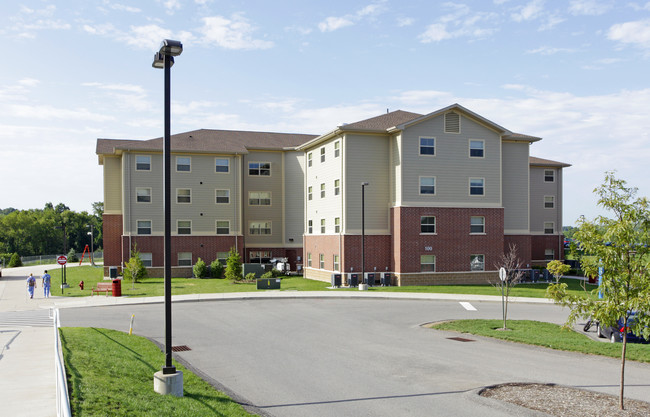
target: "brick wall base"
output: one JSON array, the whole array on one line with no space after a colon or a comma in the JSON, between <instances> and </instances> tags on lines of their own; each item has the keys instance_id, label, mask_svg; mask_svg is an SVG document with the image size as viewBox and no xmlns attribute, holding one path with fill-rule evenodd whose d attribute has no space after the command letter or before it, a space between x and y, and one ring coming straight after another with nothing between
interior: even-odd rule
<instances>
[{"instance_id":1,"label":"brick wall base","mask_svg":"<svg viewBox=\"0 0 650 417\"><path fill-rule=\"evenodd\" d=\"M401 286L428 285L451 285L474 284L486 284L498 279L498 271L486 271L484 272L460 272L452 273L448 272L432 273L410 273L395 274L395 279L396 285Z\"/></svg>"}]
</instances>

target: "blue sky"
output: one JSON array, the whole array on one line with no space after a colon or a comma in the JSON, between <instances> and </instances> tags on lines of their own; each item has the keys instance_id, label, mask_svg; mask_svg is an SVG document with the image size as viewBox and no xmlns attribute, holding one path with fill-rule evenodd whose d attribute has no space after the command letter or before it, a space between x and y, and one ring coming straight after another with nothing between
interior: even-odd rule
<instances>
[{"instance_id":1,"label":"blue sky","mask_svg":"<svg viewBox=\"0 0 650 417\"><path fill-rule=\"evenodd\" d=\"M544 138L531 147L531 155L573 164L564 173L564 225L572 225L582 213L590 218L599 213L592 190L602 182L605 170L614 170L642 195L649 196L650 126L650 1L576 0L569 1L511 0L451 2L424 0L269 1L169 0L129 1L97 0L20 0L0 4L0 38L4 42L0 72L0 208L42 208L46 202L62 202L77 210L90 210L92 202L102 200L102 171L94 151L97 138L147 139L162 136L163 72L151 68L153 54L165 38L182 40L185 48L172 70L172 133L204 128L322 134L345 122L353 122L385 113L386 109L428 113L456 102L511 130Z\"/></svg>"}]
</instances>

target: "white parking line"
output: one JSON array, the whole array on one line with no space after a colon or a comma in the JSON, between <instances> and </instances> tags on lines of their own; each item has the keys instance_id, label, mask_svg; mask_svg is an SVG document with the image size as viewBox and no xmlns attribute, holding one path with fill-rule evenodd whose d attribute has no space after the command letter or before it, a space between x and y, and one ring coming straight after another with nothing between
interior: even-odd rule
<instances>
[{"instance_id":1,"label":"white parking line","mask_svg":"<svg viewBox=\"0 0 650 417\"><path fill-rule=\"evenodd\" d=\"M467 302L459 302L466 310L471 311L477 311L477 310L471 303Z\"/></svg>"}]
</instances>

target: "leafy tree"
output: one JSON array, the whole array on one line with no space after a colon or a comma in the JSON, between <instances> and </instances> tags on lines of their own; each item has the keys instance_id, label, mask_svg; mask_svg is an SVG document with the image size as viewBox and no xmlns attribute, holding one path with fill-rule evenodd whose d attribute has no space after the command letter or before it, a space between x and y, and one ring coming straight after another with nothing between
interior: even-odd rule
<instances>
[{"instance_id":1,"label":"leafy tree","mask_svg":"<svg viewBox=\"0 0 650 417\"><path fill-rule=\"evenodd\" d=\"M23 265L20 256L18 255L19 254L14 252L12 255L8 265L8 267L19 267Z\"/></svg>"},{"instance_id":2,"label":"leafy tree","mask_svg":"<svg viewBox=\"0 0 650 417\"><path fill-rule=\"evenodd\" d=\"M650 275L650 206L647 197L636 198L637 188L627 188L625 181L616 178L613 172L607 172L603 184L594 190L598 197L598 205L612 213L613 217L598 216L595 220L589 221L582 216L578 221L579 230L574 234L586 256L582 260L582 267L589 276L598 275L598 270L602 269L602 278L598 289L592 291L592 297L584 297L568 294L567 285L563 283L550 285L546 294L558 303L571 309L566 325L574 325L578 318L591 317L603 326L615 326L618 320L622 320L623 327L646 338L650 336ZM619 406L624 410L624 377L627 342L627 332L623 332L623 338L621 348L621 364ZM630 322L631 312L637 312L634 320ZM602 293L602 299L596 298L596 292Z\"/></svg>"},{"instance_id":3,"label":"leafy tree","mask_svg":"<svg viewBox=\"0 0 650 417\"><path fill-rule=\"evenodd\" d=\"M193 273L196 278L204 278L207 274L207 267L205 262L199 257L197 261L193 267Z\"/></svg>"},{"instance_id":4,"label":"leafy tree","mask_svg":"<svg viewBox=\"0 0 650 417\"><path fill-rule=\"evenodd\" d=\"M147 277L147 271L141 258L140 253L137 249L137 245L134 244L129 261L125 263L123 274L124 278L132 280L132 289L135 289L135 283L142 279Z\"/></svg>"},{"instance_id":5,"label":"leafy tree","mask_svg":"<svg viewBox=\"0 0 650 417\"><path fill-rule=\"evenodd\" d=\"M553 260L548 263L546 267L550 273L554 276L556 284L558 284L561 277L568 273L570 269L570 265L566 264L559 260Z\"/></svg>"},{"instance_id":6,"label":"leafy tree","mask_svg":"<svg viewBox=\"0 0 650 417\"><path fill-rule=\"evenodd\" d=\"M212 278L222 278L224 270L223 265L218 259L217 259L210 264L210 274Z\"/></svg>"},{"instance_id":7,"label":"leafy tree","mask_svg":"<svg viewBox=\"0 0 650 417\"><path fill-rule=\"evenodd\" d=\"M225 277L228 279L239 281L243 279L242 270L242 265L241 258L238 252L235 247L231 247L227 260L227 264L225 272Z\"/></svg>"},{"instance_id":8,"label":"leafy tree","mask_svg":"<svg viewBox=\"0 0 650 417\"><path fill-rule=\"evenodd\" d=\"M505 279L497 278L497 280L490 283L495 287L500 288L502 296L502 309L503 325L502 330L507 330L507 319L509 295L512 288L521 282L524 273L521 267L522 265L520 260L517 255L517 247L515 244L511 244L507 253L503 253L499 262L495 265L496 269L504 268L506 272Z\"/></svg>"}]
</instances>

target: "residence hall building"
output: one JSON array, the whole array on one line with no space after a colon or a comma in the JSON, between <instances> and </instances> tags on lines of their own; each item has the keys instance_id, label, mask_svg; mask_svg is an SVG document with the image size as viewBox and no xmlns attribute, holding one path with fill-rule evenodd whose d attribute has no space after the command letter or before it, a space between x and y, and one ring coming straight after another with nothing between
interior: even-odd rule
<instances>
[{"instance_id":1,"label":"residence hall building","mask_svg":"<svg viewBox=\"0 0 650 417\"><path fill-rule=\"evenodd\" d=\"M354 123L344 124L321 136L203 129L172 136L172 261L176 276L189 276L198 256L207 262L225 258L230 247L237 247L244 262L262 262L273 257L287 257L293 270L302 269L306 277L329 281L333 272L361 272L361 184L365 182L365 272L392 272L394 285L484 282L495 273L500 256L514 243L525 266L563 258L562 217L562 169L570 165L529 156L529 147L541 138L514 133L457 104L425 115L396 111ZM100 164L104 166L104 245L106 267L123 265L135 243L152 275L163 274L162 138L144 141L99 139L96 146Z\"/></svg>"}]
</instances>

